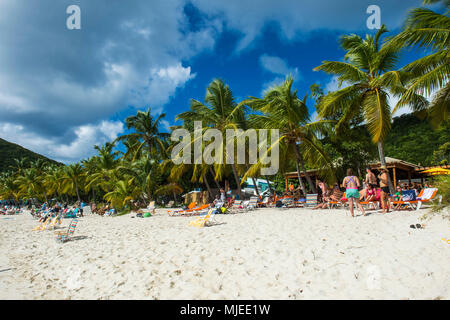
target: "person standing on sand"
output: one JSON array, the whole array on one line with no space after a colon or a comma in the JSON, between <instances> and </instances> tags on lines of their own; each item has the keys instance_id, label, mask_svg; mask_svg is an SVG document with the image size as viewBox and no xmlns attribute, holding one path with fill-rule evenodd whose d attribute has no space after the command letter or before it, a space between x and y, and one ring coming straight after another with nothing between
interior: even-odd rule
<instances>
[{"instance_id":1,"label":"person standing on sand","mask_svg":"<svg viewBox=\"0 0 450 320\"><path fill-rule=\"evenodd\" d=\"M352 170L353 169L347 169L347 176L344 178L343 183L343 187L346 188L346 196L349 202L349 206L352 217L354 217L354 214L353 201L355 201L358 207L364 215L365 217L365 213L364 209L360 203L359 199L360 197L358 190L359 186L360 188L360 183L358 177L354 176Z\"/></svg>"},{"instance_id":2,"label":"person standing on sand","mask_svg":"<svg viewBox=\"0 0 450 320\"><path fill-rule=\"evenodd\" d=\"M376 188L377 186L377 179L375 175L371 170L370 168L366 168L366 175L365 182L367 186L372 186L372 188Z\"/></svg>"},{"instance_id":3,"label":"person standing on sand","mask_svg":"<svg viewBox=\"0 0 450 320\"><path fill-rule=\"evenodd\" d=\"M389 196L390 192L388 184L388 172L386 167L382 165L381 170L381 174L377 177L380 179L381 195L381 199L382 210L383 214L388 213L389 213Z\"/></svg>"}]
</instances>

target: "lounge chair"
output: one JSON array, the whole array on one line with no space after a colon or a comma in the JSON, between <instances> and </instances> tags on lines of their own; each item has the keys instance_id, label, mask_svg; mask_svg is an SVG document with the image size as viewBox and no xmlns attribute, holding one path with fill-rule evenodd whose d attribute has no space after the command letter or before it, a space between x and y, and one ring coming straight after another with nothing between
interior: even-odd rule
<instances>
[{"instance_id":1,"label":"lounge chair","mask_svg":"<svg viewBox=\"0 0 450 320\"><path fill-rule=\"evenodd\" d=\"M257 208L258 204L258 197L251 197L247 205L246 206L247 209L249 210L253 210Z\"/></svg>"},{"instance_id":2,"label":"lounge chair","mask_svg":"<svg viewBox=\"0 0 450 320\"><path fill-rule=\"evenodd\" d=\"M154 214L156 209L155 205L155 201L151 201L149 205L148 205L146 209L150 211L151 214Z\"/></svg>"},{"instance_id":3,"label":"lounge chair","mask_svg":"<svg viewBox=\"0 0 450 320\"><path fill-rule=\"evenodd\" d=\"M238 200L235 200L232 205L229 209L229 210L231 213L235 213L243 211L244 208L242 206L242 201Z\"/></svg>"},{"instance_id":4,"label":"lounge chair","mask_svg":"<svg viewBox=\"0 0 450 320\"><path fill-rule=\"evenodd\" d=\"M311 207L309 206L316 207L318 203L317 201L317 198L318 194L307 194L306 197L305 207Z\"/></svg>"},{"instance_id":5,"label":"lounge chair","mask_svg":"<svg viewBox=\"0 0 450 320\"><path fill-rule=\"evenodd\" d=\"M187 216L199 215L210 207L210 204L206 204L202 205L192 209L188 209L180 213L180 215Z\"/></svg>"},{"instance_id":6,"label":"lounge chair","mask_svg":"<svg viewBox=\"0 0 450 320\"><path fill-rule=\"evenodd\" d=\"M49 229L50 227L54 229L57 223L61 224L62 222L62 215L59 215L55 216L51 223L48 226Z\"/></svg>"},{"instance_id":7,"label":"lounge chair","mask_svg":"<svg viewBox=\"0 0 450 320\"><path fill-rule=\"evenodd\" d=\"M290 198L284 198L280 200L282 202L282 206L281 209L286 209L295 207L294 206L294 201L293 199L289 197Z\"/></svg>"},{"instance_id":8,"label":"lounge chair","mask_svg":"<svg viewBox=\"0 0 450 320\"><path fill-rule=\"evenodd\" d=\"M171 208L172 208L175 202L172 200L170 201L169 201L167 205L166 206L166 207Z\"/></svg>"},{"instance_id":9,"label":"lounge chair","mask_svg":"<svg viewBox=\"0 0 450 320\"><path fill-rule=\"evenodd\" d=\"M182 210L172 211L171 213L169 210L169 216L185 216L198 215L200 211L207 209L209 206L209 204L205 204L198 207Z\"/></svg>"},{"instance_id":10,"label":"lounge chair","mask_svg":"<svg viewBox=\"0 0 450 320\"><path fill-rule=\"evenodd\" d=\"M342 199L345 195L345 193L339 190L334 190L330 197L333 200L328 201L327 205L329 209L333 208L333 207L337 208L338 207L343 207L345 203L342 200Z\"/></svg>"},{"instance_id":11,"label":"lounge chair","mask_svg":"<svg viewBox=\"0 0 450 320\"><path fill-rule=\"evenodd\" d=\"M258 207L267 207L269 203L269 197L265 197L263 200L257 203Z\"/></svg>"},{"instance_id":12,"label":"lounge chair","mask_svg":"<svg viewBox=\"0 0 450 320\"><path fill-rule=\"evenodd\" d=\"M423 190L422 190L420 194L416 197L416 200L396 201L392 201L393 205L399 205L397 204L405 205L410 208L414 210L419 210L423 203L431 202L435 200L438 189L436 188L427 188Z\"/></svg>"},{"instance_id":13,"label":"lounge chair","mask_svg":"<svg viewBox=\"0 0 450 320\"><path fill-rule=\"evenodd\" d=\"M171 216L184 211L193 209L196 205L198 203L194 202L191 202L188 206L188 208L186 209L170 210L168 210L169 215Z\"/></svg>"},{"instance_id":14,"label":"lounge chair","mask_svg":"<svg viewBox=\"0 0 450 320\"><path fill-rule=\"evenodd\" d=\"M198 217L196 220L190 221L189 225L191 226L200 227L204 227L204 226L209 224L213 218L217 209L215 208L210 208L208 212L205 216Z\"/></svg>"},{"instance_id":15,"label":"lounge chair","mask_svg":"<svg viewBox=\"0 0 450 320\"><path fill-rule=\"evenodd\" d=\"M64 232L60 231L59 232L55 232L56 235L57 233L57 241L64 242L71 240L72 237L75 231L78 221L78 219L76 218L72 220L69 226L67 231Z\"/></svg>"},{"instance_id":16,"label":"lounge chair","mask_svg":"<svg viewBox=\"0 0 450 320\"><path fill-rule=\"evenodd\" d=\"M42 231L46 229L49 224L51 219L49 218L51 217L47 218L45 222L42 223L38 226L31 230L36 231Z\"/></svg>"}]
</instances>

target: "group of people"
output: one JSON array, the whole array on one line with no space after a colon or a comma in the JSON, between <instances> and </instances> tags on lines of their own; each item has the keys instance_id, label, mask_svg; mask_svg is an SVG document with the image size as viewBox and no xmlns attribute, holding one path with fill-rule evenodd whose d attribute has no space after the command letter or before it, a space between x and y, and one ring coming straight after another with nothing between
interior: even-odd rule
<instances>
[{"instance_id":1,"label":"group of people","mask_svg":"<svg viewBox=\"0 0 450 320\"><path fill-rule=\"evenodd\" d=\"M331 201L348 201L351 214L354 217L354 203L358 208L365 216L365 211L360 201L380 201L383 215L391 210L399 210L403 204L398 203L394 206L392 201L412 200L410 199L405 199L404 193L408 190L414 190L415 196L419 194L422 188L420 184L413 183L409 184L405 184L396 188L396 192L391 195L389 187L389 174L386 167L382 166L379 173L377 177L370 168L366 168L366 175L362 186L358 177L354 175L352 169L348 169L346 177L342 181L342 188L345 189L345 199L342 191L337 184L333 187L329 188L324 181L318 181L318 185L321 192L321 203L313 209L322 209L327 207L327 203ZM425 184L425 188L430 186Z\"/></svg>"},{"instance_id":2,"label":"group of people","mask_svg":"<svg viewBox=\"0 0 450 320\"><path fill-rule=\"evenodd\" d=\"M48 219L54 217L66 218L69 217L83 217L83 203L76 202L73 207L69 207L67 203L58 203L51 205L45 201L39 208L32 208L30 212L32 216L39 220L39 222L44 222Z\"/></svg>"}]
</instances>

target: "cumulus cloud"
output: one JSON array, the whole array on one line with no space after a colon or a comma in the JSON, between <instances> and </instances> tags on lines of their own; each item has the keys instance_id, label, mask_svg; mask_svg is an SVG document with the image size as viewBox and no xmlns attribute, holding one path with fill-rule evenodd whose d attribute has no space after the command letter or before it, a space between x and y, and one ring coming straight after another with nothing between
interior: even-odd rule
<instances>
[{"instance_id":1,"label":"cumulus cloud","mask_svg":"<svg viewBox=\"0 0 450 320\"><path fill-rule=\"evenodd\" d=\"M287 76L293 76L294 81L298 81L302 79L301 75L298 69L290 66L288 64L285 60L281 58L276 56L271 56L264 53L260 58L260 63L263 69L271 74L277 75L276 77L268 81L263 84L262 94L272 87L276 85L282 84L285 80Z\"/></svg>"},{"instance_id":2,"label":"cumulus cloud","mask_svg":"<svg viewBox=\"0 0 450 320\"><path fill-rule=\"evenodd\" d=\"M166 103L196 75L189 65L189 60L202 52L213 50L218 37L225 29L237 31L242 35L235 50L239 51L251 47L257 38L263 34L265 26L270 23L278 24L281 38L288 41L305 39L309 32L320 29L347 31L364 30L367 17L366 7L374 1L296 0L280 0L275 3L271 0L212 1L208 0L136 1L129 2L98 0L44 0L38 1L0 0L0 134L43 155L66 161L79 159L93 153L92 142L103 141L108 137L101 125L115 114L131 106L138 108L151 106L155 113L162 112ZM391 28L398 28L407 9L419 5L422 0L411 0L407 5L402 1L377 0L382 10L382 20ZM274 76L264 87L283 81L286 74L291 73L299 79L301 74L280 57L265 55L260 62L264 69ZM74 3L81 7L82 30L67 30L66 25L66 8ZM198 11L194 28L184 9L190 2Z\"/></svg>"},{"instance_id":3,"label":"cumulus cloud","mask_svg":"<svg viewBox=\"0 0 450 320\"><path fill-rule=\"evenodd\" d=\"M409 8L420 6L423 1L419 0L402 1L382 0L339 0L304 0L300 1L290 0L257 0L221 1L199 0L191 0L195 5L208 14L222 16L229 28L236 30L242 34L237 50L239 51L249 47L255 39L259 37L268 23L274 23L279 26L281 38L288 40L305 38L310 31L321 29L344 31L354 31L363 30L367 31L366 22L369 16L366 12L369 5L377 4L381 10L381 22L386 24L391 30L400 27L404 16Z\"/></svg>"},{"instance_id":4,"label":"cumulus cloud","mask_svg":"<svg viewBox=\"0 0 450 320\"><path fill-rule=\"evenodd\" d=\"M100 129L97 124L129 106L140 108L150 105L155 113L163 112L163 106L176 94L176 90L185 86L187 82L195 77L190 66L183 62L199 53L213 48L217 34L222 25L213 19L206 19L199 30L190 30L187 16L184 12L185 0L164 1L135 1L125 4L121 2L80 0L76 2L81 8L81 30L67 30L66 25L66 7L75 3L67 0L56 1L44 0L38 2L2 0L0 4L0 76L0 118L2 122L2 132L18 129L18 134L15 140L18 144L33 146L32 150L45 155L74 159L85 155L81 151L81 136L91 143L87 133L95 128ZM51 142L55 147L49 150L47 142Z\"/></svg>"},{"instance_id":5,"label":"cumulus cloud","mask_svg":"<svg viewBox=\"0 0 450 320\"><path fill-rule=\"evenodd\" d=\"M54 160L66 163L71 163L90 156L94 153L94 145L102 145L113 140L124 131L124 126L122 122L118 121L102 121L97 124L90 124L79 126L74 129L75 138L70 143L61 143L55 138L38 136L28 131L24 125L13 124L0 122L0 133L1 137L11 142L19 144L31 150L46 150L45 154Z\"/></svg>"}]
</instances>

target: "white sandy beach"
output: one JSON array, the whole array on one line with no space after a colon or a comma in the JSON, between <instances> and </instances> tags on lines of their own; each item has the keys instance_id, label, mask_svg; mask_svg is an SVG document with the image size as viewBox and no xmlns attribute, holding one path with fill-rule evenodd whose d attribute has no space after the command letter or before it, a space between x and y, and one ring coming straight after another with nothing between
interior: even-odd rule
<instances>
[{"instance_id":1,"label":"white sandy beach","mask_svg":"<svg viewBox=\"0 0 450 320\"><path fill-rule=\"evenodd\" d=\"M442 239L450 239L450 223L437 217L426 223L425 229L410 229L411 224L424 223L418 219L426 211L412 212L396 212L385 215L375 214L365 217L350 218L342 209L315 211L300 208L287 210L265 209L231 215L217 215L216 219L220 224L199 229L187 225L195 217L169 217L162 208L151 218L133 218L129 215L114 218L91 215L80 218L74 240L63 244L57 242L53 231L30 231L39 223L27 213L11 217L0 216L0 299L450 299L450 244ZM65 219L62 226L66 227L71 219Z\"/></svg>"}]
</instances>

